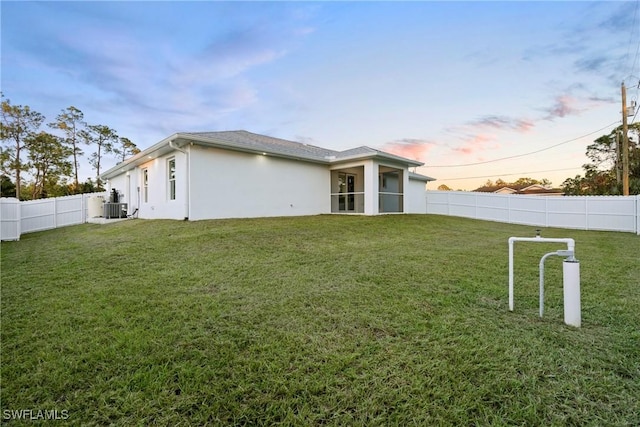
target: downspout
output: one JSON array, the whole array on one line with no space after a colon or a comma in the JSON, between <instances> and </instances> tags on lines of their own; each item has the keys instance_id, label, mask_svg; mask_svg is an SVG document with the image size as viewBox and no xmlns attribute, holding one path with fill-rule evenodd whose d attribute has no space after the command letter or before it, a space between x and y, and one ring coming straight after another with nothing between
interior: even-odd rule
<instances>
[{"instance_id":1,"label":"downspout","mask_svg":"<svg viewBox=\"0 0 640 427\"><path fill-rule=\"evenodd\" d=\"M185 177L185 211L184 220L188 220L190 215L189 207L190 205L190 183L189 170L190 160L189 151L179 147L175 144L175 140L170 140L169 145L172 149L176 150L184 154L186 158Z\"/></svg>"}]
</instances>

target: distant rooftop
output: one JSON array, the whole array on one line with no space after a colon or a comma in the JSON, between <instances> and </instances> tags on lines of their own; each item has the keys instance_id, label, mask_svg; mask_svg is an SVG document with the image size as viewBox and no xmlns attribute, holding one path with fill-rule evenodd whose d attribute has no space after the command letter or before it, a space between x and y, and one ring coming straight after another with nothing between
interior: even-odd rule
<instances>
[{"instance_id":1,"label":"distant rooftop","mask_svg":"<svg viewBox=\"0 0 640 427\"><path fill-rule=\"evenodd\" d=\"M552 188L538 184L532 184L516 185L512 184L510 185L505 185L483 186L471 191L475 192L496 193L524 194L525 195L562 195L563 193L562 189Z\"/></svg>"}]
</instances>

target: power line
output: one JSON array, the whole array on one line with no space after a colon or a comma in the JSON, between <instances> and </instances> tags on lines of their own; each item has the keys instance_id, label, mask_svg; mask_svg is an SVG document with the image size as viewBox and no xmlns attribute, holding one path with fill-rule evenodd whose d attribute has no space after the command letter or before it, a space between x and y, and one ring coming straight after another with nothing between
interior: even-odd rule
<instances>
[{"instance_id":1,"label":"power line","mask_svg":"<svg viewBox=\"0 0 640 427\"><path fill-rule=\"evenodd\" d=\"M425 167L432 168L462 167L480 165L485 164L527 156L535 154L552 149L559 146L570 143L594 134L602 131L606 129L615 124L619 123L621 121L616 121L614 122L594 131L578 137L570 139L554 145L530 152L516 155L499 158L496 159L478 162L462 164L442 165L425 165Z\"/></svg>"},{"instance_id":2,"label":"power line","mask_svg":"<svg viewBox=\"0 0 640 427\"><path fill-rule=\"evenodd\" d=\"M469 177L455 178L444 178L442 179L438 178L438 181L454 181L459 180L478 179L498 177L507 176L512 176L532 174L539 173L556 172L563 171L581 169L578 167L571 168L567 168L547 170L535 171L529 171L513 173L498 173L490 175Z\"/></svg>"},{"instance_id":3,"label":"power line","mask_svg":"<svg viewBox=\"0 0 640 427\"><path fill-rule=\"evenodd\" d=\"M638 18L638 14L640 10L640 0L636 0L631 28L631 32L629 38L628 47L627 49L626 60L629 61L631 57L631 47L633 42L633 38L635 34L637 29L639 28L637 22ZM630 76L634 74L636 66L640 53L640 37L639 37L637 48L633 59L629 63L629 74ZM640 31L638 34L640 36Z\"/></svg>"}]
</instances>

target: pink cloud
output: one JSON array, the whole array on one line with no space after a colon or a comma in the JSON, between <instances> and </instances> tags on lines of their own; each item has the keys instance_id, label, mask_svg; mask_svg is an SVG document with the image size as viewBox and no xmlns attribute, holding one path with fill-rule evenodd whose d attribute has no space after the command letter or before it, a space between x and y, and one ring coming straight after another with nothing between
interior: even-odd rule
<instances>
[{"instance_id":1,"label":"pink cloud","mask_svg":"<svg viewBox=\"0 0 640 427\"><path fill-rule=\"evenodd\" d=\"M553 105L544 110L548 113L544 118L544 120L553 120L556 118L562 118L573 115L579 115L587 111L606 105L614 104L618 102L615 98L594 96L584 97L574 96L568 93L567 93L556 96Z\"/></svg>"},{"instance_id":2,"label":"pink cloud","mask_svg":"<svg viewBox=\"0 0 640 427\"><path fill-rule=\"evenodd\" d=\"M490 128L500 130L512 130L520 132L527 132L535 126L531 120L520 118L514 118L505 116L487 115L477 120L470 122L465 125L465 128L475 129L476 128L484 128L482 129Z\"/></svg>"},{"instance_id":3,"label":"pink cloud","mask_svg":"<svg viewBox=\"0 0 640 427\"><path fill-rule=\"evenodd\" d=\"M452 149L453 151L461 154L468 155L473 154L477 152L483 151L489 148L496 148L490 145L490 143L495 141L495 136L491 134L486 134L480 133L475 135L471 135L464 141L463 145L456 147Z\"/></svg>"},{"instance_id":4,"label":"pink cloud","mask_svg":"<svg viewBox=\"0 0 640 427\"><path fill-rule=\"evenodd\" d=\"M583 110L577 107L576 104L578 103L576 99L569 95L561 95L556 97L554 105L548 109L548 114L546 118L551 119L558 117L562 118L569 115L578 114Z\"/></svg>"},{"instance_id":5,"label":"pink cloud","mask_svg":"<svg viewBox=\"0 0 640 427\"><path fill-rule=\"evenodd\" d=\"M404 139L395 141L384 144L381 150L403 157L421 161L425 161L428 153L434 146L435 144L428 141L417 139L406 138Z\"/></svg>"}]
</instances>

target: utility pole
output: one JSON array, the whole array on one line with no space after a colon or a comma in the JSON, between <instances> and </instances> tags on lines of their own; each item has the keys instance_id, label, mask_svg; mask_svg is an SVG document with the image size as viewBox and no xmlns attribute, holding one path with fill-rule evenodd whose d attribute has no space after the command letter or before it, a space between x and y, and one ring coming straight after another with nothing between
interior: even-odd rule
<instances>
[{"instance_id":1,"label":"utility pole","mask_svg":"<svg viewBox=\"0 0 640 427\"><path fill-rule=\"evenodd\" d=\"M627 133L628 131L627 117L626 94L626 89L623 81L621 85L622 105L622 121L623 125L622 134L622 163L623 168L622 173L623 195L628 197L629 193L629 146Z\"/></svg>"},{"instance_id":2,"label":"utility pole","mask_svg":"<svg viewBox=\"0 0 640 427\"><path fill-rule=\"evenodd\" d=\"M621 172L621 146L620 148L621 142L621 136L620 132L616 130L615 140L616 148L616 159L615 163L616 181L618 188L621 184L622 179Z\"/></svg>"}]
</instances>

